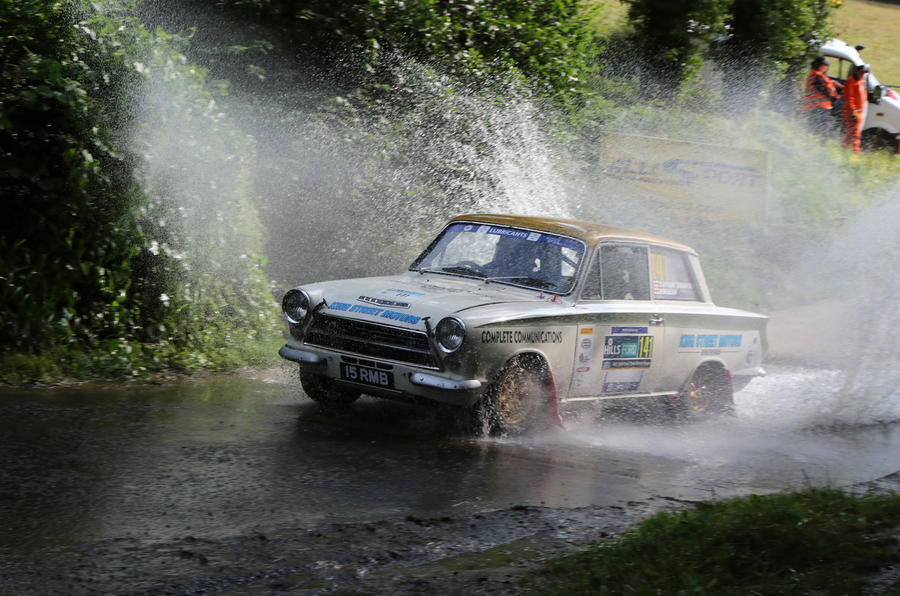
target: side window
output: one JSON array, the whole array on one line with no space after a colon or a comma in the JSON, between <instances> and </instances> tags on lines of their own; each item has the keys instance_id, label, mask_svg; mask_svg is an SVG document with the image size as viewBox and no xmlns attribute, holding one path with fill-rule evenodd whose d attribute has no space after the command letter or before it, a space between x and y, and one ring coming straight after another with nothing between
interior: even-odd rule
<instances>
[{"instance_id":1,"label":"side window","mask_svg":"<svg viewBox=\"0 0 900 596\"><path fill-rule=\"evenodd\" d=\"M700 299L698 290L688 262L687 255L681 252L657 247L652 247L650 253L653 298L659 300L671 300L696 301Z\"/></svg>"},{"instance_id":2,"label":"side window","mask_svg":"<svg viewBox=\"0 0 900 596\"><path fill-rule=\"evenodd\" d=\"M850 61L842 59L836 59L832 58L830 67L827 73L831 78L836 79L842 82L847 78L853 65Z\"/></svg>"},{"instance_id":3,"label":"side window","mask_svg":"<svg viewBox=\"0 0 900 596\"><path fill-rule=\"evenodd\" d=\"M643 247L626 245L602 245L600 253L600 271L602 296L604 300L650 300L650 291L647 250Z\"/></svg>"}]
</instances>

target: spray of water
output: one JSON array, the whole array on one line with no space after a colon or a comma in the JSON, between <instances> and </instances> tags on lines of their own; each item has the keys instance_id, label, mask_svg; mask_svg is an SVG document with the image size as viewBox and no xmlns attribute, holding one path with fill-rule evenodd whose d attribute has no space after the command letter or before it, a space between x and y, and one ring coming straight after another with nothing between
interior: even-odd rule
<instances>
[{"instance_id":1,"label":"spray of water","mask_svg":"<svg viewBox=\"0 0 900 596\"><path fill-rule=\"evenodd\" d=\"M839 422L856 424L898 419L898 342L892 332L899 320L893 300L898 288L897 191L880 205L848 224L831 248L817 246L809 237L821 237L804 197L812 197L827 209L837 205L853 177L837 171L823 190L819 166L828 162L823 144L790 123L773 124L756 96L744 98L740 114L710 124L702 117L638 104L614 111L603 124L605 130L764 149L771 153L772 169L769 215L765 228L747 222L717 223L678 213L669 203L605 175L590 141L563 141L555 123L560 120L517 81L460 83L437 69L400 55L386 60L393 84L359 110L359 97L336 96L325 102L298 105L295 95L280 93L277 81L250 98L239 90L227 101L228 120L252 136L254 148L234 154L242 160L255 153L257 207L269 234L267 272L281 289L311 280L391 273L403 269L446 219L463 211L578 217L669 235L698 248L707 263L718 260L720 273L739 271L714 298L723 303L765 311L798 302L835 298L834 287L853 290L838 297L859 317L857 340L848 343L847 358L823 369L789 371L755 382L738 397L739 419L764 426L776 421L796 428ZM152 167L194 189L203 152L178 151L179 167L171 168L171 152L147 151ZM758 276L767 291L751 298L726 287L737 278ZM809 255L818 250L829 256L811 262L837 265L836 269L809 267ZM166 148L181 147L178 129L167 129ZM804 278L831 279L811 291ZM206 132L214 140L221 132L213 129Z\"/></svg>"}]
</instances>

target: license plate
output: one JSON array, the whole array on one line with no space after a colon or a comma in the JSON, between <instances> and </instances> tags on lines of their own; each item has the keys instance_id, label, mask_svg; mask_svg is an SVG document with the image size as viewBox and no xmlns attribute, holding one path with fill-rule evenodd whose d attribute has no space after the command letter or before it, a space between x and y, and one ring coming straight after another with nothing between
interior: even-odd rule
<instances>
[{"instance_id":1,"label":"license plate","mask_svg":"<svg viewBox=\"0 0 900 596\"><path fill-rule=\"evenodd\" d=\"M358 383L387 388L393 388L394 381L392 372L377 369L353 364L341 363L340 368L341 378L345 380L352 381Z\"/></svg>"}]
</instances>

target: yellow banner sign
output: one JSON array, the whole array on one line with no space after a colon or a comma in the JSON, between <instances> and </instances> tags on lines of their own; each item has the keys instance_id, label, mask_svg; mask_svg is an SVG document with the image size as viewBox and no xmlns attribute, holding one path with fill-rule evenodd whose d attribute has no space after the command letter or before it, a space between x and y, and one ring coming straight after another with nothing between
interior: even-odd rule
<instances>
[{"instance_id":1,"label":"yellow banner sign","mask_svg":"<svg viewBox=\"0 0 900 596\"><path fill-rule=\"evenodd\" d=\"M712 218L727 219L752 219L762 223L764 219L767 199L769 161L768 152L707 144L613 133L603 133L601 155L604 175L625 182L664 198L683 202L682 208L703 213Z\"/></svg>"}]
</instances>

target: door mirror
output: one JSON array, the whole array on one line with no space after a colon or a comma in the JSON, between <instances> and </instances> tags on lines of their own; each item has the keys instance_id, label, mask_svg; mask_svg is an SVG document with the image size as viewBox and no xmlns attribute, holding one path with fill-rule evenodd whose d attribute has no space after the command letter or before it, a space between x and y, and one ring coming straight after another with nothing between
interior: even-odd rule
<instances>
[{"instance_id":1,"label":"door mirror","mask_svg":"<svg viewBox=\"0 0 900 596\"><path fill-rule=\"evenodd\" d=\"M885 93L885 89L883 85L876 85L873 89L871 93L869 93L869 103L879 104Z\"/></svg>"}]
</instances>

